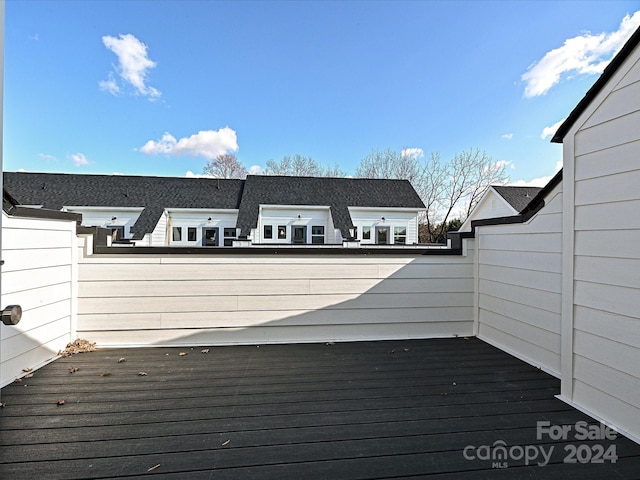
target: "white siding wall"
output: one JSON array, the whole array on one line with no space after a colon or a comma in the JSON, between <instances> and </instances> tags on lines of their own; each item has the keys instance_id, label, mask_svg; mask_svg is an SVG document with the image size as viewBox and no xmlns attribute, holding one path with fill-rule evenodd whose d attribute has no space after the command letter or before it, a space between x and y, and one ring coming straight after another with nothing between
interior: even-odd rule
<instances>
[{"instance_id":1,"label":"white siding wall","mask_svg":"<svg viewBox=\"0 0 640 480\"><path fill-rule=\"evenodd\" d=\"M167 216L166 212L161 215L152 233L144 235L143 241L137 244L148 246L167 246Z\"/></svg>"},{"instance_id":2,"label":"white siding wall","mask_svg":"<svg viewBox=\"0 0 640 480\"><path fill-rule=\"evenodd\" d=\"M230 228L235 230L237 219L237 211L214 211L205 210L175 211L169 209L167 221L171 231L169 234L171 246L202 246L203 234L203 228L218 228L218 246L223 246L223 234L225 228ZM173 228L180 228L182 233L182 239L178 241L174 239L172 234ZM195 228L196 239L193 241L188 240L188 228ZM165 239L163 245L167 246L165 233Z\"/></svg>"},{"instance_id":3,"label":"white siding wall","mask_svg":"<svg viewBox=\"0 0 640 480\"><path fill-rule=\"evenodd\" d=\"M512 207L498 194L493 189L489 189L478 204L473 210L460 229L460 231L471 231L471 221L476 220L517 215L518 212Z\"/></svg>"},{"instance_id":4,"label":"white siding wall","mask_svg":"<svg viewBox=\"0 0 640 480\"><path fill-rule=\"evenodd\" d=\"M121 209L115 208L107 210L108 209L85 207L77 207L72 206L62 209L66 211L82 214L82 226L92 226L109 228L124 227L124 238L130 238L130 227L134 225L143 209L144 208L134 209ZM112 220L115 216L116 220Z\"/></svg>"},{"instance_id":5,"label":"white siding wall","mask_svg":"<svg viewBox=\"0 0 640 480\"><path fill-rule=\"evenodd\" d=\"M82 256L79 267L79 335L103 345L179 345L335 341L471 335L473 326L473 241L467 241L465 247L469 249L467 256L310 256L256 256L154 255Z\"/></svg>"},{"instance_id":6,"label":"white siding wall","mask_svg":"<svg viewBox=\"0 0 640 480\"><path fill-rule=\"evenodd\" d=\"M562 190L560 185L545 198L546 206L525 224L517 224L476 227L476 238L479 246L478 265L478 322L477 331L480 338L554 374L560 375L560 359L562 243Z\"/></svg>"},{"instance_id":7,"label":"white siding wall","mask_svg":"<svg viewBox=\"0 0 640 480\"><path fill-rule=\"evenodd\" d=\"M2 307L12 304L20 304L23 309L23 318L17 326L0 325L0 385L4 386L24 374L23 369L40 367L55 358L58 351L64 348L74 335L76 275L77 270L73 263L76 256L75 241L75 222L10 217L3 214L3 259L5 263L2 269Z\"/></svg>"},{"instance_id":8,"label":"white siding wall","mask_svg":"<svg viewBox=\"0 0 640 480\"><path fill-rule=\"evenodd\" d=\"M311 243L312 226L323 226L325 234L325 244L341 243L336 242L333 223L331 223L329 207L311 208L303 206L287 208L282 208L265 206L261 208L258 224L258 228L255 231L254 243L279 244L292 244L292 228L295 226L306 226L306 243ZM264 225L271 225L272 229L272 239L264 238ZM286 238L278 238L278 226L286 227Z\"/></svg>"},{"instance_id":9,"label":"white siding wall","mask_svg":"<svg viewBox=\"0 0 640 480\"><path fill-rule=\"evenodd\" d=\"M390 227L390 243L394 243L394 227L407 228L406 244L413 244L418 243L418 212L414 211L361 209L355 208L349 208L354 226L358 228L357 237L363 245L376 243L375 233L376 227ZM364 228L370 228L370 238L367 239L363 238L363 234ZM384 222L381 218L384 217Z\"/></svg>"},{"instance_id":10,"label":"white siding wall","mask_svg":"<svg viewBox=\"0 0 640 480\"><path fill-rule=\"evenodd\" d=\"M565 240L569 249L573 246L572 262L568 262L566 286L574 288L567 296L567 320L572 342L567 344L567 380L563 379L563 395L583 409L617 426L636 438L640 439L640 248L640 161L638 156L640 145L640 51L637 49L613 77L565 139L565 164L571 162L569 181L574 191L569 220L573 225L572 235Z\"/></svg>"}]
</instances>

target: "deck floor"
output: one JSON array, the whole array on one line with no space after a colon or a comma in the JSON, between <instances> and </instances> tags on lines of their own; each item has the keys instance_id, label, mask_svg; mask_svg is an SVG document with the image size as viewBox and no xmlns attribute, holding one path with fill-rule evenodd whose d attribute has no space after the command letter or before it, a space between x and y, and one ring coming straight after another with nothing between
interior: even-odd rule
<instances>
[{"instance_id":1,"label":"deck floor","mask_svg":"<svg viewBox=\"0 0 640 480\"><path fill-rule=\"evenodd\" d=\"M640 478L640 445L620 436L614 439L577 440L573 431L566 440L537 439L537 422L574 426L579 421L600 425L554 397L559 391L559 380L474 338L374 342L185 348L105 349L56 360L27 379L2 388L0 416L0 479L132 478L152 475L162 478L268 479L369 479L384 478L483 479L518 478L563 479ZM507 459L500 461L485 459L491 447L507 444ZM543 466L542 452L552 451L548 464ZM565 463L574 451L577 463Z\"/></svg>"}]
</instances>

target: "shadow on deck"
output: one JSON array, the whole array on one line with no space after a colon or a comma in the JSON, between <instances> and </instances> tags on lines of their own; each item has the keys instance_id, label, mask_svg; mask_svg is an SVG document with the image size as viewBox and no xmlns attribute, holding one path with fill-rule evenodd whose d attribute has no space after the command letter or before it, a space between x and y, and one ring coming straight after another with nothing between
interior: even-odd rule
<instances>
[{"instance_id":1,"label":"shadow on deck","mask_svg":"<svg viewBox=\"0 0 640 480\"><path fill-rule=\"evenodd\" d=\"M244 346L193 348L104 349L58 360L35 372L34 376L1 389L1 400L7 405L0 410L0 479L129 478L152 475L162 478L306 479L443 478L467 479L522 478L567 479L636 478L640 477L640 446L625 438L582 440L575 423L588 421L595 437L598 423L553 397L559 392L559 381L476 338L345 343ZM538 438L537 422L571 427L565 439ZM485 458L501 451L494 447L506 444L506 458Z\"/></svg>"}]
</instances>

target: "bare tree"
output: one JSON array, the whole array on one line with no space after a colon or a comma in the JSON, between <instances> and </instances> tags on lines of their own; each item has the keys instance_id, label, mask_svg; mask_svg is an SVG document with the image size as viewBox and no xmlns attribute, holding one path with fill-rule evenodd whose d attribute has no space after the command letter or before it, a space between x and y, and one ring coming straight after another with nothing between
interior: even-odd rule
<instances>
[{"instance_id":1,"label":"bare tree","mask_svg":"<svg viewBox=\"0 0 640 480\"><path fill-rule=\"evenodd\" d=\"M232 179L244 179L247 175L247 170L238 160L234 153L228 153L218 155L215 159L209 160L203 169L203 173L217 178Z\"/></svg>"},{"instance_id":2,"label":"bare tree","mask_svg":"<svg viewBox=\"0 0 640 480\"><path fill-rule=\"evenodd\" d=\"M431 153L423 171L424 175L422 181L421 189L417 191L427 208L420 222L426 224L426 230L427 234L424 241L430 242L434 241L432 234L435 230L439 215L442 208L442 200L444 196L445 188L448 178L448 170L445 164L442 163L439 153Z\"/></svg>"},{"instance_id":3,"label":"bare tree","mask_svg":"<svg viewBox=\"0 0 640 480\"><path fill-rule=\"evenodd\" d=\"M421 155L416 155L416 149L403 149L400 153L387 148L383 151L376 150L362 159L356 171L356 176L367 178L396 178L409 180L425 204L426 210L421 221L426 225L427 237L424 241L433 242L441 242L445 240L448 221L453 214L463 222L491 184L505 184L507 178L504 163L496 162L484 152L477 149L456 154L449 162L443 162L438 153L432 153L428 159L423 161Z\"/></svg>"},{"instance_id":4,"label":"bare tree","mask_svg":"<svg viewBox=\"0 0 640 480\"><path fill-rule=\"evenodd\" d=\"M388 148L382 151L375 149L368 155L361 160L356 170L356 177L365 178L400 179L405 179L410 181L416 189L423 175L423 168L421 165L419 156L411 153L407 154L404 148L400 153Z\"/></svg>"},{"instance_id":5,"label":"bare tree","mask_svg":"<svg viewBox=\"0 0 640 480\"><path fill-rule=\"evenodd\" d=\"M491 185L502 184L506 183L508 179L505 169L505 164L501 162L496 162L483 151L476 149L457 153L448 164L438 167L445 172L438 175L440 183L437 188L441 191L440 197L436 202L436 218L440 225L433 233L432 241L445 241L447 222L455 208L459 209L458 216L463 222L475 207L482 196ZM435 224L433 220L427 223Z\"/></svg>"},{"instance_id":6,"label":"bare tree","mask_svg":"<svg viewBox=\"0 0 640 480\"><path fill-rule=\"evenodd\" d=\"M333 178L347 177L347 173L343 170L340 167L337 163L332 166L329 166L325 167L322 176L327 177L335 177Z\"/></svg>"},{"instance_id":7,"label":"bare tree","mask_svg":"<svg viewBox=\"0 0 640 480\"><path fill-rule=\"evenodd\" d=\"M270 175L297 176L313 176L317 177L324 176L330 176L341 171L337 168L330 168L326 169L318 162L311 157L296 154L294 155L288 155L284 157L279 161L271 159L266 162L265 174Z\"/></svg>"}]
</instances>

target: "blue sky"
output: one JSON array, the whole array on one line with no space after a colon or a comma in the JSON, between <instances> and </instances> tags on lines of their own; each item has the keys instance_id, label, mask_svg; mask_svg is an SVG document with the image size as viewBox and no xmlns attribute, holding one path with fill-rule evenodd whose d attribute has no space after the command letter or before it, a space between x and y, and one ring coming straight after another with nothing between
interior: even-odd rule
<instances>
[{"instance_id":1,"label":"blue sky","mask_svg":"<svg viewBox=\"0 0 640 480\"><path fill-rule=\"evenodd\" d=\"M258 171L270 159L298 153L353 174L360 159L375 149L408 149L427 155L437 151L445 160L460 151L479 148L498 161L506 163L512 183L542 182L555 172L562 157L562 146L549 143L551 128L569 114L622 43L640 24L640 1L493 1L345 1L71 1L7 1L5 35L4 170L182 176L201 173L207 159L223 152L234 152L245 167Z\"/></svg>"}]
</instances>

